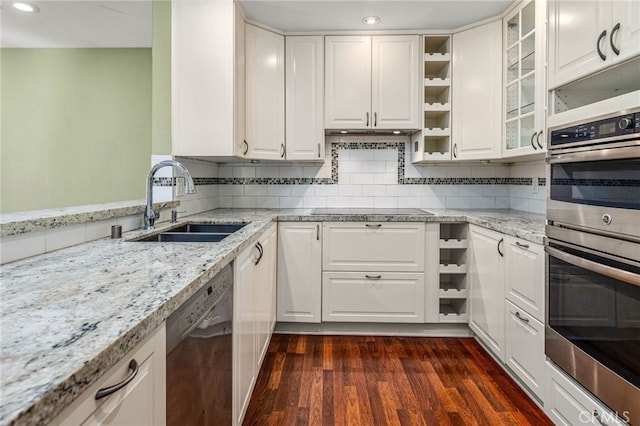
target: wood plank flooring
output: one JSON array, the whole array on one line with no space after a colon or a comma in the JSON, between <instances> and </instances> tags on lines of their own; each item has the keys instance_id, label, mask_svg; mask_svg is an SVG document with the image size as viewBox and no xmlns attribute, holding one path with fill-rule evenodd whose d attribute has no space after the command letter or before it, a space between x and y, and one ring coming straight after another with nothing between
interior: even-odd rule
<instances>
[{"instance_id":1,"label":"wood plank flooring","mask_svg":"<svg viewBox=\"0 0 640 426\"><path fill-rule=\"evenodd\" d=\"M437 338L338 336L273 335L244 420L245 425L459 425L553 425L550 421L476 341L470 338Z\"/></svg>"}]
</instances>

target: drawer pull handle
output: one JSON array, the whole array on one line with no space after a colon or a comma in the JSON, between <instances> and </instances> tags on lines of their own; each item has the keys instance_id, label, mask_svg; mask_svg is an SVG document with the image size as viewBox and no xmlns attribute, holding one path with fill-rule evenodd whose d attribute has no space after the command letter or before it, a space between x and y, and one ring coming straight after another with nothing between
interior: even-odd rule
<instances>
[{"instance_id":1,"label":"drawer pull handle","mask_svg":"<svg viewBox=\"0 0 640 426\"><path fill-rule=\"evenodd\" d=\"M112 386L106 387L98 390L95 396L95 400L99 400L116 392L124 387L132 381L136 376L139 370L139 366L136 360L132 359L130 362L128 367L131 372L128 377L121 382Z\"/></svg>"},{"instance_id":2,"label":"drawer pull handle","mask_svg":"<svg viewBox=\"0 0 640 426\"><path fill-rule=\"evenodd\" d=\"M502 251L501 252L500 247L504 240L504 238L501 238L497 245L497 250L500 256L503 257L504 257L504 255Z\"/></svg>"},{"instance_id":3,"label":"drawer pull handle","mask_svg":"<svg viewBox=\"0 0 640 426\"><path fill-rule=\"evenodd\" d=\"M521 316L519 312L516 312L515 315L517 318L523 322L528 323L530 322L530 320Z\"/></svg>"},{"instance_id":4,"label":"drawer pull handle","mask_svg":"<svg viewBox=\"0 0 640 426\"><path fill-rule=\"evenodd\" d=\"M514 243L519 247L528 249L530 246L528 244L524 244L519 242Z\"/></svg>"},{"instance_id":5,"label":"drawer pull handle","mask_svg":"<svg viewBox=\"0 0 640 426\"><path fill-rule=\"evenodd\" d=\"M381 279L381 275L374 275L376 276L370 275L366 275L364 276L368 279L376 280Z\"/></svg>"},{"instance_id":6,"label":"drawer pull handle","mask_svg":"<svg viewBox=\"0 0 640 426\"><path fill-rule=\"evenodd\" d=\"M364 225L368 228L381 228L382 225L380 224L366 224Z\"/></svg>"},{"instance_id":7,"label":"drawer pull handle","mask_svg":"<svg viewBox=\"0 0 640 426\"><path fill-rule=\"evenodd\" d=\"M258 265L262 258L264 253L263 247L260 242L257 242L255 246L259 253L259 257L254 261L254 265Z\"/></svg>"},{"instance_id":8,"label":"drawer pull handle","mask_svg":"<svg viewBox=\"0 0 640 426\"><path fill-rule=\"evenodd\" d=\"M318 223L316 226L316 240L319 241L320 239L320 226Z\"/></svg>"},{"instance_id":9,"label":"drawer pull handle","mask_svg":"<svg viewBox=\"0 0 640 426\"><path fill-rule=\"evenodd\" d=\"M601 34L599 36L597 40L597 52L602 61L606 61L606 55L602 52L601 48L601 44L602 40L606 37L607 31L603 30Z\"/></svg>"}]
</instances>

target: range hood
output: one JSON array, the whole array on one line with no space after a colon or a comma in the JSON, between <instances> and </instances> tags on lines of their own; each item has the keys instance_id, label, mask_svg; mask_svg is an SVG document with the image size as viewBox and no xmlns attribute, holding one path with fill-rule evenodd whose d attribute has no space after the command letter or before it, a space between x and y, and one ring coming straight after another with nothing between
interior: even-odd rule
<instances>
[{"instance_id":1,"label":"range hood","mask_svg":"<svg viewBox=\"0 0 640 426\"><path fill-rule=\"evenodd\" d=\"M325 136L338 136L342 135L347 136L352 135L356 135L363 136L361 135L382 136L409 136L414 134L420 131L419 129L375 129L377 130L369 129L325 129Z\"/></svg>"}]
</instances>

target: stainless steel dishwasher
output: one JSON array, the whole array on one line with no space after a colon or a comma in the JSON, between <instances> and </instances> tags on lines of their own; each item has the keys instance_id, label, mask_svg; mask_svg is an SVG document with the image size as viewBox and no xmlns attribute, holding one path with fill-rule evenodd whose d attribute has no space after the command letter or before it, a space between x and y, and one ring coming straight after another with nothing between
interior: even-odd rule
<instances>
[{"instance_id":1,"label":"stainless steel dishwasher","mask_svg":"<svg viewBox=\"0 0 640 426\"><path fill-rule=\"evenodd\" d=\"M233 307L233 277L231 265L228 265L167 319L166 330L167 357L166 361L167 375L167 425L232 425L232 329Z\"/></svg>"}]
</instances>

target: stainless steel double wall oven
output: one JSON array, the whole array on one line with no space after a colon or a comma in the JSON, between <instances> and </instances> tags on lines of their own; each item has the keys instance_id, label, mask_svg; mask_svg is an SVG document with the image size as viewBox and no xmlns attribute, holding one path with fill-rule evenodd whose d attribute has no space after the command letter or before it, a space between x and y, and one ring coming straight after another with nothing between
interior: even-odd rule
<instances>
[{"instance_id":1,"label":"stainless steel double wall oven","mask_svg":"<svg viewBox=\"0 0 640 426\"><path fill-rule=\"evenodd\" d=\"M620 416L634 424L640 424L640 108L587 120L567 127L549 129L547 226L546 231L546 280L547 310L545 340L545 351L548 357Z\"/></svg>"}]
</instances>

